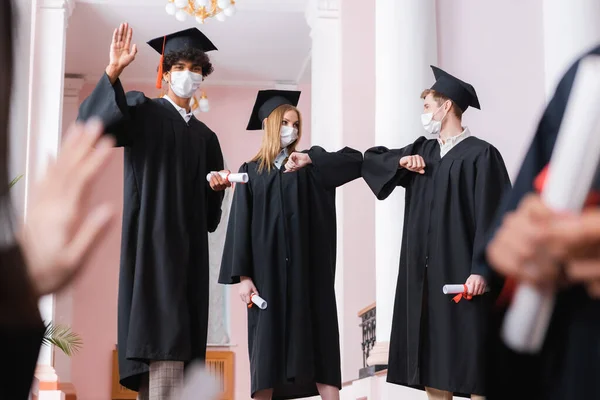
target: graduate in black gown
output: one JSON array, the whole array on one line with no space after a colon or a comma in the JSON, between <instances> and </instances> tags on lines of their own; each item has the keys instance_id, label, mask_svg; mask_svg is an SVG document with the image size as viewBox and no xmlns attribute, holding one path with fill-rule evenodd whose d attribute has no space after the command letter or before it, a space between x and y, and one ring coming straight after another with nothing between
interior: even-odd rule
<instances>
[{"instance_id":1,"label":"graduate in black gown","mask_svg":"<svg viewBox=\"0 0 600 400\"><path fill-rule=\"evenodd\" d=\"M600 281L600 173L596 176L588 202L589 209L582 218L560 216L549 211L534 192L541 190L542 178L552 154L581 58L572 65L563 77L543 115L513 188L500 208L493 229L478 255L483 264L489 264L502 274L511 278L505 287L506 298L510 301L511 282L524 280L540 285L559 284L562 289L557 294L555 308L541 352L533 355L516 353L507 348L500 339L500 329L508 302L502 302L495 311L495 328L491 333L488 361L489 399L600 399ZM600 46L585 54L600 56ZM564 268L562 272L558 266L562 264Z\"/></svg>"},{"instance_id":2,"label":"graduate in black gown","mask_svg":"<svg viewBox=\"0 0 600 400\"><path fill-rule=\"evenodd\" d=\"M248 308L248 337L252 397L258 399L304 398L320 394L325 400L338 399L341 382L339 336L334 285L336 261L336 217L335 198L336 188L361 176L362 153L349 148L331 153L317 146L300 153L295 148L302 134L301 116L296 107L300 92L267 90L259 92L247 130L264 130L262 146L254 159L242 165L239 171L249 175L249 183L235 186L219 280L223 284L238 284L243 303L251 303L252 292L258 294L269 303L264 311L255 306Z\"/></svg>"},{"instance_id":3,"label":"graduate in black gown","mask_svg":"<svg viewBox=\"0 0 600 400\"><path fill-rule=\"evenodd\" d=\"M419 388L425 387L430 398L448 398L450 392L464 396L485 394L483 367L486 330L485 318L492 296L484 293L489 278L474 260L474 248L483 240L503 193L511 186L502 156L494 146L471 135L461 122L463 112L470 106L480 108L474 87L433 66L436 81L432 88L423 92L424 105L423 124L427 132L440 136L432 139L421 137L406 147L395 150L379 147L369 149L365 154L362 173L364 178L378 199L383 200L399 185L407 189L399 271L393 317L387 377L388 382ZM441 293L444 284L467 284L468 290L463 301L453 302L452 297Z\"/></svg>"},{"instance_id":4,"label":"graduate in black gown","mask_svg":"<svg viewBox=\"0 0 600 400\"><path fill-rule=\"evenodd\" d=\"M171 389L182 385L184 364L194 360L204 360L207 340L209 271L208 233L215 230L220 221L223 191L229 184L215 173L209 185L205 178L209 172L223 170L223 158L217 136L190 111L190 99L202 81L213 69L206 52L217 49L201 32L194 28L155 39L148 43L161 55L157 85L164 79L169 85L168 95L158 99L150 99L140 92L125 92L119 78L121 72L135 59L136 47L131 45L132 30L124 23L115 31L110 52L110 63L93 92L80 106L79 119L98 117L106 124L106 132L117 137L117 145L124 146L124 196L118 308L118 346L120 379L123 386L140 393L141 398L163 399L170 395ZM170 377L168 383L153 385L147 382L166 374ZM148 387L158 390L148 393Z\"/></svg>"}]
</instances>

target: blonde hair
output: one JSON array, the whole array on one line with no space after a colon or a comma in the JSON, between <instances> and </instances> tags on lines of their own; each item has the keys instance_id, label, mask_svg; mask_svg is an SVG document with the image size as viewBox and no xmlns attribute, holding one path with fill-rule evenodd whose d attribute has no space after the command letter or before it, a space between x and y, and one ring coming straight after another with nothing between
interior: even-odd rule
<instances>
[{"instance_id":1,"label":"blonde hair","mask_svg":"<svg viewBox=\"0 0 600 400\"><path fill-rule=\"evenodd\" d=\"M258 163L258 172L260 173L264 170L270 171L276 158L281 150L280 130L283 122L286 111L295 111L298 117L298 139L293 143L288 146L288 152L291 154L295 149L302 136L302 121L301 114L297 108L291 105L281 105L272 112L263 124L264 133L261 146L258 152L251 161Z\"/></svg>"}]
</instances>

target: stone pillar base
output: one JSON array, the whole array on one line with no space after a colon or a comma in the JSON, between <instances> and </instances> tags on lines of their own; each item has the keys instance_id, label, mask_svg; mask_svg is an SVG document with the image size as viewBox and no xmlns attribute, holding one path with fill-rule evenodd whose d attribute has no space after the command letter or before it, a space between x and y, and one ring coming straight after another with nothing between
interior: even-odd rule
<instances>
[{"instance_id":1,"label":"stone pillar base","mask_svg":"<svg viewBox=\"0 0 600 400\"><path fill-rule=\"evenodd\" d=\"M387 366L388 362L389 352L389 342L380 342L378 341L370 352L370 354L367 360L367 365L372 366L380 365Z\"/></svg>"},{"instance_id":2,"label":"stone pillar base","mask_svg":"<svg viewBox=\"0 0 600 400\"><path fill-rule=\"evenodd\" d=\"M44 365L38 365L36 369L33 386L32 395L32 400L65 400L65 395L59 388L58 376L52 366Z\"/></svg>"}]
</instances>

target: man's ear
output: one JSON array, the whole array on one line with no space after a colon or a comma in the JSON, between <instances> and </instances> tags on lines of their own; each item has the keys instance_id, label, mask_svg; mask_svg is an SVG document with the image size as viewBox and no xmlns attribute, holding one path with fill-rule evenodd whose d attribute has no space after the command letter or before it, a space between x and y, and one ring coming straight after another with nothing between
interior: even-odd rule
<instances>
[{"instance_id":1,"label":"man's ear","mask_svg":"<svg viewBox=\"0 0 600 400\"><path fill-rule=\"evenodd\" d=\"M166 72L162 74L164 75L163 76L162 79L168 83L170 84L170 76L170 72ZM168 77L169 79L167 79Z\"/></svg>"},{"instance_id":2,"label":"man's ear","mask_svg":"<svg viewBox=\"0 0 600 400\"><path fill-rule=\"evenodd\" d=\"M451 100L447 100L444 105L444 108L446 112L450 112L451 108L455 105L454 104Z\"/></svg>"}]
</instances>

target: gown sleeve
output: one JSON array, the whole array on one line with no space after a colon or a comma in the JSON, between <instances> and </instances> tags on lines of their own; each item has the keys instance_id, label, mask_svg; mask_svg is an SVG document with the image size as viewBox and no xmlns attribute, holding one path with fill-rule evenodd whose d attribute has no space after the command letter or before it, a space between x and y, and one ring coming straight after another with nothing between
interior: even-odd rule
<instances>
[{"instance_id":1,"label":"gown sleeve","mask_svg":"<svg viewBox=\"0 0 600 400\"><path fill-rule=\"evenodd\" d=\"M206 201L207 206L206 208L207 226L209 232L214 232L217 228L220 222L222 214L222 208L221 208L224 196L224 191L215 191L210 188L210 184L206 182L207 186L206 195L207 196ZM224 169L224 165L223 156L217 136L213 133L207 147L207 171L220 171ZM205 177L201 177L201 179L205 179Z\"/></svg>"},{"instance_id":2,"label":"gown sleeve","mask_svg":"<svg viewBox=\"0 0 600 400\"><path fill-rule=\"evenodd\" d=\"M490 145L485 151L480 154L475 162L476 174L474 191L475 225L474 249L481 247L492 224L496 212L505 193L509 191L511 186L510 179L502 157L498 150ZM482 268L476 257L473 258L471 273L481 275L489 282L490 279L489 272L486 268Z\"/></svg>"},{"instance_id":3,"label":"gown sleeve","mask_svg":"<svg viewBox=\"0 0 600 400\"><path fill-rule=\"evenodd\" d=\"M148 102L149 99L141 92L133 91L126 94L119 79L112 85L106 72L98 83L93 91L82 103L79 109L78 121L86 121L91 118L95 117L100 119L105 126L105 131L115 136L118 147L127 146L132 146L135 134L136 120L140 106Z\"/></svg>"},{"instance_id":4,"label":"gown sleeve","mask_svg":"<svg viewBox=\"0 0 600 400\"><path fill-rule=\"evenodd\" d=\"M397 186L408 187L415 173L399 167L399 161L404 156L417 154L425 141L425 137L420 137L413 143L401 149L389 149L382 146L370 148L365 152L364 159L362 166L362 176L365 181L379 200L383 200L387 198Z\"/></svg>"},{"instance_id":5,"label":"gown sleeve","mask_svg":"<svg viewBox=\"0 0 600 400\"><path fill-rule=\"evenodd\" d=\"M240 282L240 277L245 276L253 278L253 261L251 228L252 224L252 202L251 181L246 184L236 184L234 192L230 212L219 278L219 283L224 284L234 284ZM247 173L248 169L247 164L243 164L238 171L241 173Z\"/></svg>"},{"instance_id":6,"label":"gown sleeve","mask_svg":"<svg viewBox=\"0 0 600 400\"><path fill-rule=\"evenodd\" d=\"M360 177L363 159L362 153L349 147L345 147L337 152L328 152L318 146L313 146L307 152L312 161L313 171L314 174L324 187L329 188L336 188Z\"/></svg>"},{"instance_id":7,"label":"gown sleeve","mask_svg":"<svg viewBox=\"0 0 600 400\"><path fill-rule=\"evenodd\" d=\"M12 399L27 399L30 390L41 344L44 336L45 328L38 309L37 299L33 291L20 250L17 246L0 251L0 267L1 271L0 282L0 342L6 344L3 349L3 361L11 367L6 369L2 375L3 389L3 398Z\"/></svg>"}]
</instances>

